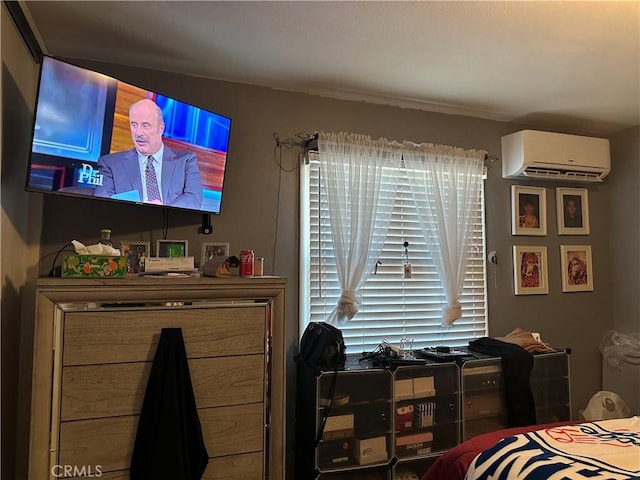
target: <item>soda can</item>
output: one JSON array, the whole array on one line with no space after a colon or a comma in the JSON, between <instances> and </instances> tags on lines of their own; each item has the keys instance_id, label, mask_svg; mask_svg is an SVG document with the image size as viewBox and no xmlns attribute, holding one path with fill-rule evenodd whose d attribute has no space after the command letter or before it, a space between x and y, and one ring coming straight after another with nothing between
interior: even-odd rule
<instances>
[{"instance_id":1,"label":"soda can","mask_svg":"<svg viewBox=\"0 0 640 480\"><path fill-rule=\"evenodd\" d=\"M256 257L254 263L254 276L263 276L264 274L264 258L262 257Z\"/></svg>"},{"instance_id":2,"label":"soda can","mask_svg":"<svg viewBox=\"0 0 640 480\"><path fill-rule=\"evenodd\" d=\"M240 252L239 275L245 277L250 277L254 275L254 250L244 250Z\"/></svg>"}]
</instances>

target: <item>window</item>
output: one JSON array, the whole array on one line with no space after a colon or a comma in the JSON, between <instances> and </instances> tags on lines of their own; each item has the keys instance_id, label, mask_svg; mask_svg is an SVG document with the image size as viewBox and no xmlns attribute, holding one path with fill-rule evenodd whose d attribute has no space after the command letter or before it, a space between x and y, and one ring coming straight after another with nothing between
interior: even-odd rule
<instances>
[{"instance_id":1,"label":"window","mask_svg":"<svg viewBox=\"0 0 640 480\"><path fill-rule=\"evenodd\" d=\"M473 218L473 241L469 251L470 259L461 301L463 314L452 326L441 326L442 310L446 303L445 295L422 234L409 182L410 171L401 167L395 174L398 185L392 218L376 273L370 276L360 291L362 303L356 316L346 325L340 326L350 353L370 352L385 339L398 346L403 338L413 339L413 349L442 344L453 346L466 345L470 339L486 336L486 290L484 212L483 190L477 200ZM311 152L301 175L301 261L300 284L301 306L300 327L302 332L309 321L324 321L334 308L340 295L340 288L335 267L325 193L322 187L322 174L316 153ZM404 278L405 253L403 244L408 241L408 258L411 265L411 278Z\"/></svg>"}]
</instances>

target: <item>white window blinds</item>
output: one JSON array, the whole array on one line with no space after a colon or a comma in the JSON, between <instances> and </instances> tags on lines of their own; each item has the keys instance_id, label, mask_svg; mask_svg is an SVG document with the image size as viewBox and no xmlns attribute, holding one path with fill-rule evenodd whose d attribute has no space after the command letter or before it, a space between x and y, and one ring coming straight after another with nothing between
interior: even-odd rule
<instances>
[{"instance_id":1,"label":"white window blinds","mask_svg":"<svg viewBox=\"0 0 640 480\"><path fill-rule=\"evenodd\" d=\"M453 346L466 345L469 340L487 335L486 287L483 188L476 203L472 217L473 240L469 252L469 264L461 298L462 317L450 326L442 326L442 309L447 304L443 289L422 233L409 182L410 171L402 167L390 173L396 180L398 187L391 221L376 273L371 275L360 290L362 303L356 316L346 325L340 326L350 353L369 352L376 348L384 339L398 346L403 338L413 339L413 349L442 344ZM309 160L302 171L301 212L300 332L304 331L309 321L325 321L334 308L341 294L333 256L330 228L322 175L316 153L310 151ZM408 258L411 265L411 278L404 278L405 254L403 244L408 241Z\"/></svg>"}]
</instances>

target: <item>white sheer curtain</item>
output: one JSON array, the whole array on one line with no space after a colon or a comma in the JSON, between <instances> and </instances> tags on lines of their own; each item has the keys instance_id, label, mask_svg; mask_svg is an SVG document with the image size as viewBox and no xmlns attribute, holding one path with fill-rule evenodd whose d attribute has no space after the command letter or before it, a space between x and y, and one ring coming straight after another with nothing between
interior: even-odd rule
<instances>
[{"instance_id":1,"label":"white sheer curtain","mask_svg":"<svg viewBox=\"0 0 640 480\"><path fill-rule=\"evenodd\" d=\"M466 151L456 147L424 144L418 145L405 142L403 146L403 157L407 168L416 170L416 174L409 176L422 229L438 272L444 287L447 304L443 311L442 325L450 325L463 314L459 301L465 277L471 228L470 216L476 209L483 179L484 159L486 152L475 150Z\"/></svg>"},{"instance_id":2,"label":"white sheer curtain","mask_svg":"<svg viewBox=\"0 0 640 480\"><path fill-rule=\"evenodd\" d=\"M400 166L401 154L399 150L384 139L373 140L368 136L344 133L323 133L319 134L318 145L322 176L321 185L326 189L333 246L341 294L336 306L326 321L335 325L343 325L356 315L360 304L359 288L372 273L382 248L391 217L396 187L392 175L383 173L385 169L396 169Z\"/></svg>"}]
</instances>

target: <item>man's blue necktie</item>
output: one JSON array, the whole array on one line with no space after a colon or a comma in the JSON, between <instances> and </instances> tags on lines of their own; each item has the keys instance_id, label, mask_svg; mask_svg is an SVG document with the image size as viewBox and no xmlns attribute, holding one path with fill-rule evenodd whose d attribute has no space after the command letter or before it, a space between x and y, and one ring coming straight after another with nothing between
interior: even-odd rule
<instances>
[{"instance_id":1,"label":"man's blue necktie","mask_svg":"<svg viewBox=\"0 0 640 480\"><path fill-rule=\"evenodd\" d=\"M153 165L153 156L149 156L145 168L145 175L147 195L147 201L161 200L155 169Z\"/></svg>"}]
</instances>

